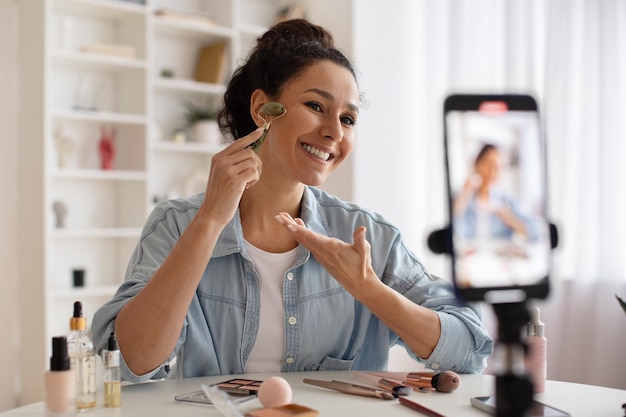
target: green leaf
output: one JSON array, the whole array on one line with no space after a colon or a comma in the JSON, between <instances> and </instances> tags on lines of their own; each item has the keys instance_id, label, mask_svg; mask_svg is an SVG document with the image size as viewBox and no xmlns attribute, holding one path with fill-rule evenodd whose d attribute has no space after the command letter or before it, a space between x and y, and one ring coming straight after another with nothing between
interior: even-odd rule
<instances>
[{"instance_id":1,"label":"green leaf","mask_svg":"<svg viewBox=\"0 0 626 417\"><path fill-rule=\"evenodd\" d=\"M626 313L626 302L622 299L619 296L615 295L618 301L625 313Z\"/></svg>"},{"instance_id":2,"label":"green leaf","mask_svg":"<svg viewBox=\"0 0 626 417\"><path fill-rule=\"evenodd\" d=\"M184 115L187 127L193 126L197 122L203 120L213 120L217 119L218 112L208 104L204 106L197 105L194 103L186 101L182 104L184 108Z\"/></svg>"}]
</instances>

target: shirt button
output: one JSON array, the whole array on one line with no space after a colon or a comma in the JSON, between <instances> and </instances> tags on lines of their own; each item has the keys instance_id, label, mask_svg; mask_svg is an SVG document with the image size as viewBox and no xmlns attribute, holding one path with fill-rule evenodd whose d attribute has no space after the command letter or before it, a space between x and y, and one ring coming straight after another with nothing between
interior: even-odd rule
<instances>
[{"instance_id":1,"label":"shirt button","mask_svg":"<svg viewBox=\"0 0 626 417\"><path fill-rule=\"evenodd\" d=\"M292 325L295 325L297 323L297 319L295 317L291 317L288 319L288 323Z\"/></svg>"},{"instance_id":2,"label":"shirt button","mask_svg":"<svg viewBox=\"0 0 626 417\"><path fill-rule=\"evenodd\" d=\"M438 370L440 367L441 366L437 363L433 363L431 366L431 369L436 370Z\"/></svg>"},{"instance_id":3,"label":"shirt button","mask_svg":"<svg viewBox=\"0 0 626 417\"><path fill-rule=\"evenodd\" d=\"M285 362L289 364L292 364L294 362L294 358L290 357L288 358L286 358Z\"/></svg>"},{"instance_id":4,"label":"shirt button","mask_svg":"<svg viewBox=\"0 0 626 417\"><path fill-rule=\"evenodd\" d=\"M292 272L289 272L287 275L287 279L291 281L292 279L293 281L294 276Z\"/></svg>"}]
</instances>

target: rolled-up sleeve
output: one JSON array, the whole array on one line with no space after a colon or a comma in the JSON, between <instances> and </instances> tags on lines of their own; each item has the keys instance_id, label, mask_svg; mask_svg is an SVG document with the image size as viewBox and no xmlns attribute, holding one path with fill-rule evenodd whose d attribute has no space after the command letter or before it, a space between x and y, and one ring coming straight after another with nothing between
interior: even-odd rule
<instances>
[{"instance_id":1,"label":"rolled-up sleeve","mask_svg":"<svg viewBox=\"0 0 626 417\"><path fill-rule=\"evenodd\" d=\"M487 365L487 360L493 351L493 341L487 331L482 324L482 316L480 306L476 305L465 305L455 297L453 286L444 279L426 274L404 295L415 302L436 312L440 320L441 330L439 341L429 358L419 358L412 352L408 352L427 367L436 370L450 370L460 373L481 373Z\"/></svg>"},{"instance_id":2,"label":"rolled-up sleeve","mask_svg":"<svg viewBox=\"0 0 626 417\"><path fill-rule=\"evenodd\" d=\"M115 321L122 308L145 287L150 278L163 262L179 237L175 232L180 229L171 213L173 210L184 211L188 207L179 208L163 203L156 207L150 215L143 229L141 238L129 261L124 280L111 300L99 308L94 315L92 322L92 337L96 351L100 356L102 351L107 345L109 336L115 329ZM121 371L123 380L131 382L142 382L152 379L160 379L168 377L170 370L169 364L176 356L176 351L172 352L169 359L157 368L143 375L136 375L129 368L124 360L123 350L121 352ZM176 347L177 350L182 344L185 337L186 321Z\"/></svg>"}]
</instances>

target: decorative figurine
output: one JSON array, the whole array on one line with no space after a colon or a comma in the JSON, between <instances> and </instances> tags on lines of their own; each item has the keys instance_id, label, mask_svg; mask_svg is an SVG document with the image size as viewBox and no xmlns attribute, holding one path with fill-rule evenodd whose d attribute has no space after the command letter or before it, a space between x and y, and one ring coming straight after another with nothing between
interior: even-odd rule
<instances>
[{"instance_id":1,"label":"decorative figurine","mask_svg":"<svg viewBox=\"0 0 626 417\"><path fill-rule=\"evenodd\" d=\"M68 211L66 206L63 202L59 201L55 201L53 204L53 209L55 216L56 221L55 222L55 228L64 228L66 227L65 223L65 219Z\"/></svg>"},{"instance_id":2,"label":"decorative figurine","mask_svg":"<svg viewBox=\"0 0 626 417\"><path fill-rule=\"evenodd\" d=\"M115 138L116 132L114 127L109 130L102 126L101 131L101 135L99 143L99 148L101 160L101 168L104 170L108 170L113 169L113 162L115 155Z\"/></svg>"},{"instance_id":3,"label":"decorative figurine","mask_svg":"<svg viewBox=\"0 0 626 417\"><path fill-rule=\"evenodd\" d=\"M68 167L68 160L72 153L73 154L76 148L76 143L69 137L63 135L63 130L61 126L57 126L54 130L53 136L54 136L57 152L57 159L59 168L63 169Z\"/></svg>"}]
</instances>

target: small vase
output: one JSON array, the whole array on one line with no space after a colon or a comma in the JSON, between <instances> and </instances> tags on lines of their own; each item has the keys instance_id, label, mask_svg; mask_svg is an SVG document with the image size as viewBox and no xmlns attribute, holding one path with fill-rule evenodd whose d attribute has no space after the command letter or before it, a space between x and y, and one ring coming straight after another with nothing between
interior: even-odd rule
<instances>
[{"instance_id":1,"label":"small vase","mask_svg":"<svg viewBox=\"0 0 626 417\"><path fill-rule=\"evenodd\" d=\"M222 139L221 133L216 120L204 120L195 123L191 129L190 136L193 142L205 143L213 145L217 145L221 143Z\"/></svg>"}]
</instances>

